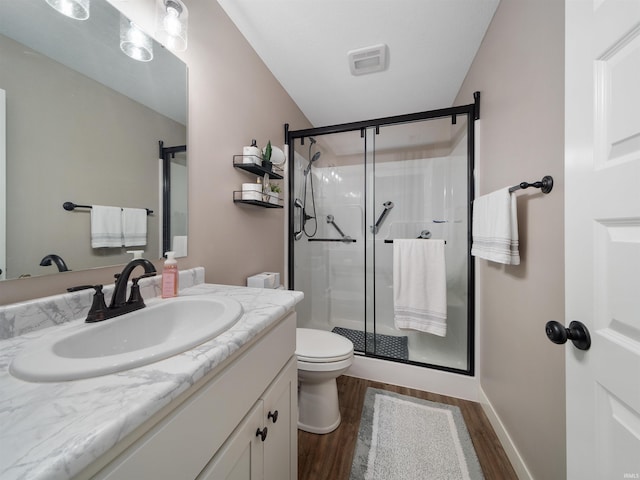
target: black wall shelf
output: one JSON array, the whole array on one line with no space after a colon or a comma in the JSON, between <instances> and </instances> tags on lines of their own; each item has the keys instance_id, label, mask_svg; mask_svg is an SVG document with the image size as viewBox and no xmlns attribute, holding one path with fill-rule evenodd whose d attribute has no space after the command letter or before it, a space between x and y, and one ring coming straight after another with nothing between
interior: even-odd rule
<instances>
[{"instance_id":1,"label":"black wall shelf","mask_svg":"<svg viewBox=\"0 0 640 480\"><path fill-rule=\"evenodd\" d=\"M273 203L268 201L256 200L252 200L242 199L242 194L247 192L237 191L233 191L233 199L234 203L240 203L258 206L266 208L283 208L282 201L284 201L280 198L277 199L278 203ZM248 192L250 193L260 193L258 192ZM259 194L267 196L269 194L263 194Z\"/></svg>"},{"instance_id":2,"label":"black wall shelf","mask_svg":"<svg viewBox=\"0 0 640 480\"><path fill-rule=\"evenodd\" d=\"M282 170L274 166L271 171L260 165L253 163L243 163L245 156L241 155L233 155L233 166L248 172L262 177L266 174L272 179L283 179ZM254 157L253 155L248 157Z\"/></svg>"},{"instance_id":3,"label":"black wall shelf","mask_svg":"<svg viewBox=\"0 0 640 480\"><path fill-rule=\"evenodd\" d=\"M233 202L263 207L264 208L283 208L283 198L275 197L273 193L233 191ZM262 177L266 174L271 179L277 180L285 178L280 174L284 171L276 167L269 170L262 166L254 163L244 163L245 155L233 155L233 166L246 172ZM257 194L264 200L246 199L242 199L243 193L248 193ZM247 157L257 158L256 156L249 156Z\"/></svg>"}]
</instances>

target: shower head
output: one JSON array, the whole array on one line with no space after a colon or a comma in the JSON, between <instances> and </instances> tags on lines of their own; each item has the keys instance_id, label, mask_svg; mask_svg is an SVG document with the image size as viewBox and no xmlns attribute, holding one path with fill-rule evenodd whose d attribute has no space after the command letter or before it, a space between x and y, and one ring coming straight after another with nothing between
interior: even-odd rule
<instances>
[{"instance_id":1,"label":"shower head","mask_svg":"<svg viewBox=\"0 0 640 480\"><path fill-rule=\"evenodd\" d=\"M304 176L306 176L309 172L311 168L312 163L316 162L320 157L321 156L321 152L316 152L310 160L308 164L303 173Z\"/></svg>"},{"instance_id":2,"label":"shower head","mask_svg":"<svg viewBox=\"0 0 640 480\"><path fill-rule=\"evenodd\" d=\"M294 206L300 208L304 209L304 206L302 202L299 198L296 198L294 202Z\"/></svg>"}]
</instances>

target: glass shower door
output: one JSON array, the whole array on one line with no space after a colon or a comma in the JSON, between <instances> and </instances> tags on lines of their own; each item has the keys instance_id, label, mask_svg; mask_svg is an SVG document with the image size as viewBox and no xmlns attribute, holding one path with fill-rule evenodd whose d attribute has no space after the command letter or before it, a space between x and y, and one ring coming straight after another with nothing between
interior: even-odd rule
<instances>
[{"instance_id":1,"label":"glass shower door","mask_svg":"<svg viewBox=\"0 0 640 480\"><path fill-rule=\"evenodd\" d=\"M366 312L365 304L364 265L364 177L363 144L359 130L297 139L294 143L293 172L293 267L294 289L305 291L305 297L297 307L299 327L336 331L350 338L359 349L359 336L363 335Z\"/></svg>"},{"instance_id":2,"label":"glass shower door","mask_svg":"<svg viewBox=\"0 0 640 480\"><path fill-rule=\"evenodd\" d=\"M452 116L385 126L367 131L366 153L367 199L366 259L368 267L366 271L367 298L373 299L365 322L367 335L373 339L366 353L398 361L406 361L464 370L468 368L467 338L468 290L468 208L469 204L467 138L467 117L462 115L453 123ZM394 322L394 239L440 239L446 242L445 251L447 298L446 336L415 330L399 329ZM425 290L423 299L434 294ZM426 264L424 274L431 267Z\"/></svg>"}]
</instances>

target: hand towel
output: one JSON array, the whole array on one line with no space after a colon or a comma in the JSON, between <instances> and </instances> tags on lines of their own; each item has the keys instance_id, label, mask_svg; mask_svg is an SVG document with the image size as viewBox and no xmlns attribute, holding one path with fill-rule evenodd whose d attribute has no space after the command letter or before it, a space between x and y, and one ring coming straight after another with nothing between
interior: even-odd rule
<instances>
[{"instance_id":1,"label":"hand towel","mask_svg":"<svg viewBox=\"0 0 640 480\"><path fill-rule=\"evenodd\" d=\"M516 197L509 192L509 187L502 189L475 199L473 205L473 218L472 222L473 240L471 254L475 256L499 263L514 265L520 265Z\"/></svg>"},{"instance_id":2,"label":"hand towel","mask_svg":"<svg viewBox=\"0 0 640 480\"><path fill-rule=\"evenodd\" d=\"M93 205L91 209L91 244L92 248L110 247L122 247L122 233L121 208L115 207L97 205Z\"/></svg>"},{"instance_id":3,"label":"hand towel","mask_svg":"<svg viewBox=\"0 0 640 480\"><path fill-rule=\"evenodd\" d=\"M403 329L412 329L444 337L446 333L447 305L446 273L445 258L445 242L441 240L409 239L394 239L393 266L394 318L396 328Z\"/></svg>"},{"instance_id":4,"label":"hand towel","mask_svg":"<svg viewBox=\"0 0 640 480\"><path fill-rule=\"evenodd\" d=\"M142 246L146 245L147 239L147 213L146 209L132 208L122 208L122 230L124 246Z\"/></svg>"}]
</instances>

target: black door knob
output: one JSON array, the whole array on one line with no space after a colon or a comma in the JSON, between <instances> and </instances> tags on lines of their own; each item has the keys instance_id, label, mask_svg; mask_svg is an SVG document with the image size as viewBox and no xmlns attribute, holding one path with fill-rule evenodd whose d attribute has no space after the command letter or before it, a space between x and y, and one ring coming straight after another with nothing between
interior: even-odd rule
<instances>
[{"instance_id":1,"label":"black door knob","mask_svg":"<svg viewBox=\"0 0 640 480\"><path fill-rule=\"evenodd\" d=\"M277 422L278 418L278 410L276 410L273 412L269 411L268 414L267 418L272 420L274 424Z\"/></svg>"},{"instance_id":2,"label":"black door knob","mask_svg":"<svg viewBox=\"0 0 640 480\"><path fill-rule=\"evenodd\" d=\"M578 321L572 321L569 326L569 328L565 328L563 325L556 321L549 321L545 326L545 331L548 338L553 342L557 344L564 344L567 340L571 340L576 348L583 350L588 350L591 345L591 341L589 331L585 325Z\"/></svg>"}]
</instances>

